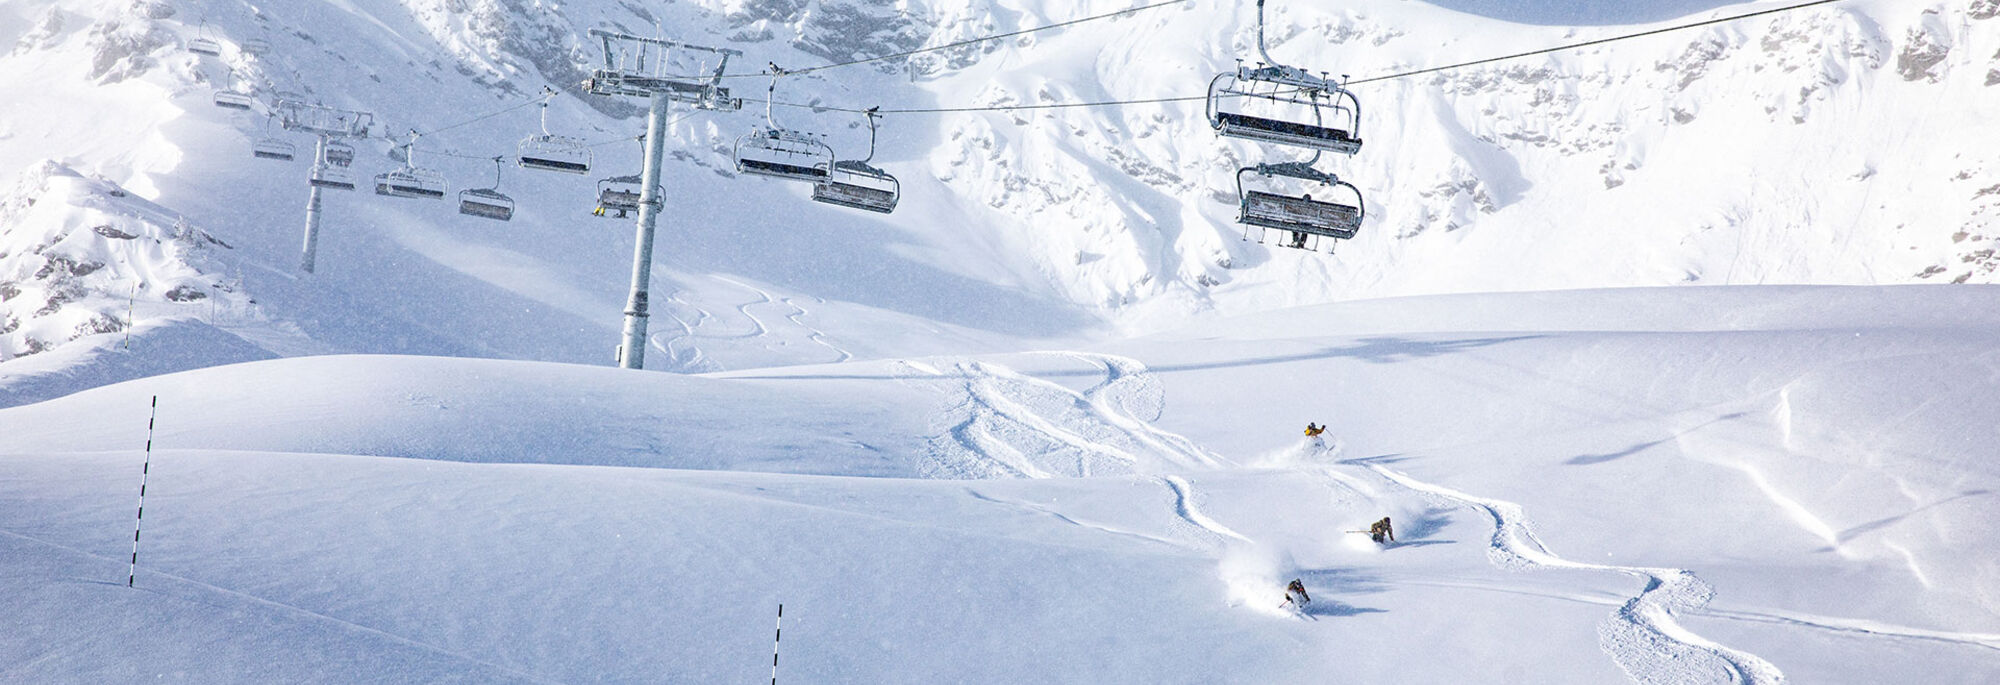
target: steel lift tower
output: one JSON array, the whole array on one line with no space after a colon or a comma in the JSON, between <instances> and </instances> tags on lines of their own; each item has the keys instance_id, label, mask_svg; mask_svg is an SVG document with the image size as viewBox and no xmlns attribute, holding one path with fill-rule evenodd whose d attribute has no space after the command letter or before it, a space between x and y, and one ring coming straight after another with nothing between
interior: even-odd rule
<instances>
[{"instance_id":1,"label":"steel lift tower","mask_svg":"<svg viewBox=\"0 0 2000 685\"><path fill-rule=\"evenodd\" d=\"M288 100L279 100L274 107L284 128L316 135L315 164L309 177L310 191L302 249L301 270L311 274L315 269L316 246L320 223L321 188L353 190L355 186L351 172L346 168L353 162L353 149L340 141L347 138L367 138L373 122L371 113L340 109Z\"/></svg>"},{"instance_id":2,"label":"steel lift tower","mask_svg":"<svg viewBox=\"0 0 2000 685\"><path fill-rule=\"evenodd\" d=\"M668 105L676 100L698 108L712 110L738 110L742 100L732 98L720 84L728 58L743 54L735 50L691 45L663 39L642 37L592 29L588 34L603 41L604 65L582 83L584 89L596 95L642 97L650 100L638 213L631 290L625 310L622 340L615 357L622 368L642 369L646 344L650 269L656 222L662 206L660 182Z\"/></svg>"}]
</instances>

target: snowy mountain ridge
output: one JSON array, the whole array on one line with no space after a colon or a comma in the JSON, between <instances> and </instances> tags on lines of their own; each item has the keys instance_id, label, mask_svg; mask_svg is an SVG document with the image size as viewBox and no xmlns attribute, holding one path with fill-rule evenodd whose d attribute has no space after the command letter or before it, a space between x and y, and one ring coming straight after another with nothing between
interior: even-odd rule
<instances>
[{"instance_id":1,"label":"snowy mountain ridge","mask_svg":"<svg viewBox=\"0 0 2000 685\"><path fill-rule=\"evenodd\" d=\"M88 336L121 332L142 321L155 324L176 317L213 319L220 310L239 316L251 308L251 302L234 288L210 252L231 249L225 242L189 226L164 209L133 196L113 183L86 178L67 167L51 162L25 175L16 191L0 201L0 241L24 248L0 250L0 361L33 354ZM133 316L142 297L151 315L143 320ZM118 290L129 283L128 298L117 298Z\"/></svg>"},{"instance_id":2,"label":"snowy mountain ridge","mask_svg":"<svg viewBox=\"0 0 2000 685\"><path fill-rule=\"evenodd\" d=\"M964 327L958 341L1085 336L1166 329L1203 317L1349 299L1431 293L1676 284L1994 282L2000 171L1992 166L2000 33L1993 0L1925 4L1860 0L1443 73L1357 83L1367 144L1359 155L1322 164L1361 187L1370 211L1362 236L1320 256L1246 242L1233 219L1236 168L1290 154L1213 135L1197 102L889 116L876 162L904 179L905 208L883 218L808 203L796 188L735 175L728 149L764 113L676 113L669 179L677 190L655 267L663 318L653 342L668 367L689 371L822 361L814 348L747 343L734 331L768 329L754 302L815 302L813 319L856 312L906 331ZM1022 2L701 2L656 6L594 1L416 0L268 5L47 0L0 11L5 86L39 96L6 105L0 169L25 169L49 157L113 180L182 215L265 267L246 277L273 316L330 348L600 362L618 326L631 227L588 217L591 182L504 169L499 182L523 207L509 226L454 215L449 206L337 193L328 200L323 273L307 284L272 278L296 264L303 167L249 159L247 141L276 134L263 116L209 106L213 88L302 97L376 113L382 136L454 125L421 143L457 189L489 184L493 157L536 128L532 109L505 110L549 85L565 92L551 106L551 129L589 139L606 176L635 168L638 106L578 92L576 83L601 57L582 32L598 26L746 50L730 71L753 74L768 60L792 68L942 44L1128 8L1130 4ZM1212 75L1256 54L1254 12L1242 3L1191 2L1063 29L783 80L778 101L889 108L1031 105L1200 94ZM1517 26L1402 1L1335 7L1271 4L1271 54L1359 79L1628 32L1633 28ZM841 154L861 154L868 137L858 114L778 107L780 123L825 132ZM886 346L807 320L797 334L868 355L913 353L914 333ZM391 167L389 140L363 141L363 175ZM179 49L200 36L220 42L223 55L205 59ZM736 95L760 98L768 78L730 79ZM329 328L425 332L418 338L331 334ZM263 56L242 50L251 39L271 44Z\"/></svg>"}]
</instances>

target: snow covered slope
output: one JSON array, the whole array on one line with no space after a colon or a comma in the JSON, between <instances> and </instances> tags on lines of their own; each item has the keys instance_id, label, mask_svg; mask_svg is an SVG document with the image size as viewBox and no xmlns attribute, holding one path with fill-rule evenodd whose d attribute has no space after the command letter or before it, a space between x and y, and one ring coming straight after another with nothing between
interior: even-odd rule
<instances>
[{"instance_id":1,"label":"snow covered slope","mask_svg":"<svg viewBox=\"0 0 2000 685\"><path fill-rule=\"evenodd\" d=\"M904 179L905 206L886 218L807 202L802 189L734 174L726 150L763 112L687 114L672 125L671 204L656 263L655 366L682 372L1021 347L1020 342L1172 328L1211 311L1246 313L1302 304L1401 294L1699 283L1992 282L2000 179L1994 167L2000 8L1989 0L1920 3L1856 0L1738 23L1415 77L1359 83L1367 148L1330 166L1366 191L1371 212L1365 232L1330 258L1243 242L1233 221L1231 177L1238 166L1284 153L1213 136L1196 101L1097 108L889 116L876 161ZM211 106L216 88L250 91L266 103L281 92L375 113L383 136L424 129L423 145L456 189L487 185L492 162L538 126L528 102L545 84L559 89L550 127L595 142L596 170L608 176L636 170L638 108L575 90L599 50L580 35L602 26L742 49L740 69L807 66L936 45L1126 8L1129 4L991 0L635 3L405 0L281 3L39 0L0 7L0 88L27 95L0 104L0 175L23 175L49 158L124 187L238 249L248 291L291 351L400 352L597 363L609 358L625 293L631 226L589 216L592 179L506 169L499 186L522 205L506 225L454 214L449 204L332 193L317 275L295 280L306 165L251 158L250 141L275 134L261 115ZM1068 29L787 79L777 93L785 101L904 108L1051 103L1200 94L1212 75L1255 53L1253 12L1242 3L1202 0ZM1408 1L1328 5L1276 2L1270 8L1272 55L1360 79L1634 30L1510 25ZM828 132L836 149L859 154L867 132L854 114L780 107L781 123ZM363 174L392 168L388 140L362 144ZM197 37L218 41L221 57L199 57L180 49ZM732 80L737 95L760 96L764 78Z\"/></svg>"},{"instance_id":2,"label":"snow covered slope","mask_svg":"<svg viewBox=\"0 0 2000 685\"><path fill-rule=\"evenodd\" d=\"M2000 675L1995 433L1984 413L2000 399L2000 321L1993 287L1683 288L1413 298L1308 307L1087 348L678 376L526 362L360 355L276 360L159 376L0 412L0 566L7 596L0 678L41 682L469 679L496 682L764 680L776 604L786 605L780 678L818 682L1644 682L1648 683L1989 682ZM161 396L136 590L123 588L149 396ZM1282 583L1297 576L1314 596L1303 617L1279 609ZM1398 542L1381 548L1350 532L1387 514ZM1302 443L1295 432L1307 419L1331 423L1331 450ZM918 473L975 479L852 478Z\"/></svg>"}]
</instances>

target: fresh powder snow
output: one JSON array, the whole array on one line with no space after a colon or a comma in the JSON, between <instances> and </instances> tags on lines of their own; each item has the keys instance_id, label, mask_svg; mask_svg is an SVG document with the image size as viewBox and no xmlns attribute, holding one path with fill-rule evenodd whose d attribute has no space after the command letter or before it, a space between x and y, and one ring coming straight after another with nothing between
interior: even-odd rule
<instances>
[{"instance_id":1,"label":"fresh powder snow","mask_svg":"<svg viewBox=\"0 0 2000 685\"><path fill-rule=\"evenodd\" d=\"M1254 2L823 1L33 0L1 4L0 247L0 682L770 682L1015 682L1986 683L2000 680L2000 289L2000 135L2000 2L1851 0L1442 71L1398 74L1786 6L1671 0L1623 8L1499 2L1267 2L1264 33L1273 58L1348 82L1363 106L1360 153L1322 162L1367 198L1361 234L1304 252L1236 224L1238 168L1304 156L1212 132L1199 97L1217 74L1260 59ZM643 101L591 95L581 84L603 57L590 28L738 50L725 80L741 111L670 110L645 372L613 368L635 239L632 218L592 216L600 180L639 172ZM768 115L820 135L845 160L868 152L866 107L885 110L872 163L902 182L896 211L881 215L809 201L810 188L738 173L732 147ZM371 136L351 140L356 191L323 189L315 270L299 270L314 137L282 127L280 99L371 114ZM513 163L522 138L541 134L546 131L590 144L588 174L548 173ZM445 175L442 201L377 196L371 178L406 164L414 130L417 162ZM517 205L506 222L458 213L458 192L493 187ZM913 51L918 54L770 79L766 63L797 70ZM1294 578L1313 601L1285 605ZM1388 516L1393 543L1366 533Z\"/></svg>"}]
</instances>

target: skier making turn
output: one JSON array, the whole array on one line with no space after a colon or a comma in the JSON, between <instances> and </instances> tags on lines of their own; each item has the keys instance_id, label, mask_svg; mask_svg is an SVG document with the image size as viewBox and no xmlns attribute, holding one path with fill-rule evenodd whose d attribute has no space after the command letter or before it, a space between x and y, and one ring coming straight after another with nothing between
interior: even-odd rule
<instances>
[{"instance_id":1,"label":"skier making turn","mask_svg":"<svg viewBox=\"0 0 2000 685\"><path fill-rule=\"evenodd\" d=\"M1390 518L1385 516L1384 518L1376 522L1370 526L1369 533L1374 542L1379 544L1385 542L1385 537L1387 542L1394 542L1393 531Z\"/></svg>"},{"instance_id":2,"label":"skier making turn","mask_svg":"<svg viewBox=\"0 0 2000 685\"><path fill-rule=\"evenodd\" d=\"M1291 605L1301 610L1310 600L1302 583L1299 579L1293 579L1286 588L1286 600L1281 606Z\"/></svg>"}]
</instances>

